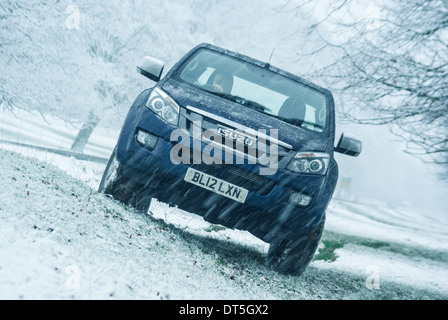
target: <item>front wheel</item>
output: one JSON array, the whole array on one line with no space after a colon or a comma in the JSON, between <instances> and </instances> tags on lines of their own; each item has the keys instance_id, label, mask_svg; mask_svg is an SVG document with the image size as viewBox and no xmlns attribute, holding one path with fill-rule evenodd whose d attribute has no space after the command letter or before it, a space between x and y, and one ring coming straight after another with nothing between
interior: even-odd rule
<instances>
[{"instance_id":1,"label":"front wheel","mask_svg":"<svg viewBox=\"0 0 448 320\"><path fill-rule=\"evenodd\" d=\"M147 212L149 209L151 201L151 197L142 185L133 181L122 174L124 166L117 160L116 153L116 148L115 148L107 164L101 181L99 185L98 192L110 195L115 199L125 204L130 205L141 211Z\"/></svg>"},{"instance_id":2,"label":"front wheel","mask_svg":"<svg viewBox=\"0 0 448 320\"><path fill-rule=\"evenodd\" d=\"M270 245L268 253L267 262L268 266L280 273L296 276L300 276L308 266L312 259L316 251L324 229L324 220L316 229L315 231L307 235L304 235L294 240L288 240L280 238L273 241Z\"/></svg>"}]
</instances>

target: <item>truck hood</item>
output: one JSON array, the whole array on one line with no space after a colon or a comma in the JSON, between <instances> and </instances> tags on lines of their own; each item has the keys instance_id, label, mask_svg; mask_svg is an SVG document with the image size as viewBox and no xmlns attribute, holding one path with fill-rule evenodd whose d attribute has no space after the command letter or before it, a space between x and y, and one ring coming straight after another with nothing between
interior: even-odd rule
<instances>
[{"instance_id":1,"label":"truck hood","mask_svg":"<svg viewBox=\"0 0 448 320\"><path fill-rule=\"evenodd\" d=\"M332 153L334 145L334 137L329 136L326 132L319 133L292 125L281 120L246 107L239 104L211 94L188 84L182 83L173 79L170 79L162 84L162 89L174 99L181 107L186 108L190 106L226 119L252 129L256 130L265 129L270 136L270 129L278 129L278 140L283 142L292 146L292 149L299 152L304 151L325 152Z\"/></svg>"}]
</instances>

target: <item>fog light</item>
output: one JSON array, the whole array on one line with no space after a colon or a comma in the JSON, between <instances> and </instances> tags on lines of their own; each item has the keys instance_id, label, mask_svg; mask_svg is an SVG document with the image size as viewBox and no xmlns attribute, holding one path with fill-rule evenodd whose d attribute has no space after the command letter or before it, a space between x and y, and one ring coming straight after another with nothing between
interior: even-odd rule
<instances>
[{"instance_id":1,"label":"fog light","mask_svg":"<svg viewBox=\"0 0 448 320\"><path fill-rule=\"evenodd\" d=\"M309 205L311 203L312 197L298 192L292 192L289 199L289 202L295 205L297 205L305 207Z\"/></svg>"},{"instance_id":2,"label":"fog light","mask_svg":"<svg viewBox=\"0 0 448 320\"><path fill-rule=\"evenodd\" d=\"M140 129L137 133L136 138L137 142L142 146L148 149L153 150L155 147L158 141L158 137L141 130Z\"/></svg>"}]
</instances>

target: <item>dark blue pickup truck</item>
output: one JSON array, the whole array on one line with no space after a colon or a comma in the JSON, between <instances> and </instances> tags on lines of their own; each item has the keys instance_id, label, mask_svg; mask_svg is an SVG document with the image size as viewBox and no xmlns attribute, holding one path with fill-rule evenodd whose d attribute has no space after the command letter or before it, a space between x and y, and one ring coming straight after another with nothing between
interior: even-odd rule
<instances>
[{"instance_id":1,"label":"dark blue pickup truck","mask_svg":"<svg viewBox=\"0 0 448 320\"><path fill-rule=\"evenodd\" d=\"M136 99L129 111L116 146L106 168L99 190L141 210L147 211L152 198L200 215L209 222L247 231L271 245L266 263L281 273L300 275L308 265L316 250L323 231L326 210L335 189L338 178L338 167L334 157L334 151L357 157L361 150L361 141L343 134L335 148L335 108L331 92L290 73L243 55L208 44L201 44L190 51L161 79L164 63L148 56L137 69L141 74L156 82L155 86L142 92Z\"/></svg>"}]
</instances>

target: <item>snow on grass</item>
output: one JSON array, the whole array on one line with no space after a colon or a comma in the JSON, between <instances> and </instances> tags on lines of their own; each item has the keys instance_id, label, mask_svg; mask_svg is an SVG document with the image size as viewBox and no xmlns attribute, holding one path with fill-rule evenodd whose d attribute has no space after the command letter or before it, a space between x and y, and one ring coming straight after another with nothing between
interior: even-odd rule
<instances>
[{"instance_id":1,"label":"snow on grass","mask_svg":"<svg viewBox=\"0 0 448 320\"><path fill-rule=\"evenodd\" d=\"M333 263L315 262L316 266L323 269L339 270L354 274L365 275L367 284L370 277L372 288L376 281L377 289L374 290L381 290L384 283L391 282L400 283L404 285L409 284L413 286L431 291L438 292L447 297L448 280L446 276L447 272L447 260L438 260L428 259L421 257L411 257L393 252L385 251L379 253L377 249L354 244L346 244L342 249L337 252L338 257ZM373 277L378 277L375 281Z\"/></svg>"},{"instance_id":2,"label":"snow on grass","mask_svg":"<svg viewBox=\"0 0 448 320\"><path fill-rule=\"evenodd\" d=\"M131 298L160 299L218 298L223 296L239 298L246 297L242 291L239 295L232 291L232 281L216 274L215 269L203 262L203 253L196 247L184 243L164 225L119 204L97 193L81 182L73 179L45 163L18 156L9 152L0 151L0 161L2 165L1 179L5 182L0 188L1 227L0 238L0 298L14 299L19 298L31 299L38 298L50 299L55 298Z\"/></svg>"},{"instance_id":3,"label":"snow on grass","mask_svg":"<svg viewBox=\"0 0 448 320\"><path fill-rule=\"evenodd\" d=\"M10 150L0 149L1 177L3 182L0 186L0 298L9 299L252 299L446 299L448 290L445 276L447 269L445 251L427 247L416 241L431 253L426 257L415 247L396 242L385 248L381 246L383 239L375 234L375 228L365 237L350 232L350 220L342 221L337 212L344 212L344 202L330 207L328 215L329 227L324 234L324 238L344 244L335 251L335 262L313 261L301 277L284 276L266 268L264 262L267 245L245 232L231 230L208 224L199 217L154 201L150 209L154 216L141 214L95 191L104 166L20 148L22 152L32 153L41 160L20 155ZM353 215L360 215L363 210L359 207ZM434 232L436 241L441 234ZM369 230L368 223L361 228ZM344 233L343 225L347 227L348 233ZM412 238L414 228L407 236ZM369 211L372 216L376 211Z\"/></svg>"},{"instance_id":4,"label":"snow on grass","mask_svg":"<svg viewBox=\"0 0 448 320\"><path fill-rule=\"evenodd\" d=\"M416 213L411 210L397 209L391 209L378 206L373 206L347 202L334 201L330 205L326 228L330 230L348 235L377 238L388 241L405 245L413 245L424 246L433 249L447 249L448 237L448 223L436 217L432 219Z\"/></svg>"}]
</instances>

